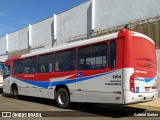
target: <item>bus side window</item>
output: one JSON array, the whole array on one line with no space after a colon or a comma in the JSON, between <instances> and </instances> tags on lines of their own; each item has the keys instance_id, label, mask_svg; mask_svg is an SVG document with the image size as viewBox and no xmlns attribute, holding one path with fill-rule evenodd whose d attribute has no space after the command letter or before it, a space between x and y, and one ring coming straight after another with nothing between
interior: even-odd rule
<instances>
[{"instance_id":1,"label":"bus side window","mask_svg":"<svg viewBox=\"0 0 160 120\"><path fill-rule=\"evenodd\" d=\"M114 68L116 65L116 41L111 41L110 45L109 46L109 65L108 63L109 67L110 68Z\"/></svg>"},{"instance_id":2,"label":"bus side window","mask_svg":"<svg viewBox=\"0 0 160 120\"><path fill-rule=\"evenodd\" d=\"M53 71L53 67L54 55L53 53L50 54L42 55L38 57L38 66L37 64L38 68L38 73L46 73L44 72L48 73L46 72L52 72Z\"/></svg>"},{"instance_id":3,"label":"bus side window","mask_svg":"<svg viewBox=\"0 0 160 120\"><path fill-rule=\"evenodd\" d=\"M23 72L23 62L24 64L23 60L16 60L15 62L14 60L13 69L13 74L22 74Z\"/></svg>"},{"instance_id":4,"label":"bus side window","mask_svg":"<svg viewBox=\"0 0 160 120\"><path fill-rule=\"evenodd\" d=\"M76 51L77 50L73 49L71 50L70 50L62 52L58 52L56 53L55 62L55 71L58 72L73 71L75 70L76 62Z\"/></svg>"},{"instance_id":5,"label":"bus side window","mask_svg":"<svg viewBox=\"0 0 160 120\"><path fill-rule=\"evenodd\" d=\"M106 43L101 43L103 44L99 44L85 47L79 48L78 53L78 70L90 70L105 69L107 67L106 62L107 51L108 47Z\"/></svg>"},{"instance_id":6,"label":"bus side window","mask_svg":"<svg viewBox=\"0 0 160 120\"><path fill-rule=\"evenodd\" d=\"M37 58L35 57L31 57L33 58L26 58L24 61L24 73L26 74L35 73L36 71Z\"/></svg>"}]
</instances>

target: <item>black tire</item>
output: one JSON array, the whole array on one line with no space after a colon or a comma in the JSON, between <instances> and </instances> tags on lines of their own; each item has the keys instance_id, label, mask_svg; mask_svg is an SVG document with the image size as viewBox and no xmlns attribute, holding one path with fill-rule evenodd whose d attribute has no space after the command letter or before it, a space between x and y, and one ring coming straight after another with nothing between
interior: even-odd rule
<instances>
[{"instance_id":1,"label":"black tire","mask_svg":"<svg viewBox=\"0 0 160 120\"><path fill-rule=\"evenodd\" d=\"M19 97L18 93L18 89L17 88L13 88L12 90L12 94L14 99L18 99Z\"/></svg>"},{"instance_id":2,"label":"black tire","mask_svg":"<svg viewBox=\"0 0 160 120\"><path fill-rule=\"evenodd\" d=\"M68 107L70 103L70 96L68 92L65 88L61 88L57 91L56 96L56 102L58 106L59 107L64 109Z\"/></svg>"}]
</instances>

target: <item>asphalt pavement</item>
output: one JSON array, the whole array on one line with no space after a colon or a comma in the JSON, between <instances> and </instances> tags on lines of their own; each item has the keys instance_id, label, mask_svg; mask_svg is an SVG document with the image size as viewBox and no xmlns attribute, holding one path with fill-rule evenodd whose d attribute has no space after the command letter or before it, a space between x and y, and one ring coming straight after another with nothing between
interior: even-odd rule
<instances>
[{"instance_id":1,"label":"asphalt pavement","mask_svg":"<svg viewBox=\"0 0 160 120\"><path fill-rule=\"evenodd\" d=\"M141 117L135 115L145 113L145 109L141 109L135 108L115 106L100 104L88 104L76 103L72 103L69 109L63 109L59 108L56 106L56 102L54 100L46 99L31 97L25 97L23 96L19 99L13 99L12 96L4 95L0 94L0 112L1 110L0 116L0 120L6 118L2 118L2 113L3 111L3 116L7 115L7 112L11 113L11 116L6 119L19 119L23 117L36 117L37 114L37 118L33 118L39 120L43 119L47 120L52 118L50 117L54 117L54 119L68 120L69 119L86 119L88 120L92 118L92 120L96 120L100 119L101 120L105 119L110 120L117 118L115 119L121 119L125 120L132 119L136 120L139 119L144 119ZM159 120L160 116L156 117L153 117L152 120L156 119ZM150 117L145 117L144 120L149 120L152 118ZM23 118L23 120L27 119L28 118Z\"/></svg>"}]
</instances>

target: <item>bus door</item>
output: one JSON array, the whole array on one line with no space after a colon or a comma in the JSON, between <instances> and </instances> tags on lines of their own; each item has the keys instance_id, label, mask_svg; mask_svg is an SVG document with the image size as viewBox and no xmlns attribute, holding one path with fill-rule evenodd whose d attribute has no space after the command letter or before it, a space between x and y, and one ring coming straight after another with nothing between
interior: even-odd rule
<instances>
[{"instance_id":1,"label":"bus door","mask_svg":"<svg viewBox=\"0 0 160 120\"><path fill-rule=\"evenodd\" d=\"M24 79L27 84L26 88L27 88L26 90L28 91L26 91L29 96L36 96L36 91L37 87L36 82L37 76L36 72L37 70L36 65L37 57L30 57L32 58L28 58L24 59L24 64L23 68L24 66L24 69L23 73L24 71L23 77Z\"/></svg>"},{"instance_id":2,"label":"bus door","mask_svg":"<svg viewBox=\"0 0 160 120\"><path fill-rule=\"evenodd\" d=\"M12 85L10 73L11 73L11 65L12 64L9 63L5 64L3 78L4 78L3 85L3 92L6 93L10 94L11 92L11 83Z\"/></svg>"},{"instance_id":3,"label":"bus door","mask_svg":"<svg viewBox=\"0 0 160 120\"><path fill-rule=\"evenodd\" d=\"M49 98L53 97L54 89L50 88L50 83L51 85L50 79L54 77L53 70L53 66L54 54L52 53L47 54L38 56L37 63L37 87L38 85L37 90L37 96L40 97L46 98L50 97ZM51 93L49 97L49 92Z\"/></svg>"}]
</instances>

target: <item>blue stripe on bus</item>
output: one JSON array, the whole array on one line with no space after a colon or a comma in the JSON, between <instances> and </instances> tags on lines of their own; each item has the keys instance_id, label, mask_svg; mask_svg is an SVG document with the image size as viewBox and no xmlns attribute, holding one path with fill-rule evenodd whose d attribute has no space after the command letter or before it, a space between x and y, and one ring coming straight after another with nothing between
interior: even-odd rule
<instances>
[{"instance_id":1,"label":"blue stripe on bus","mask_svg":"<svg viewBox=\"0 0 160 120\"><path fill-rule=\"evenodd\" d=\"M141 81L147 82L146 83L151 81L155 79L155 77L151 77L153 78L144 78L146 79L140 78L134 78L134 80Z\"/></svg>"},{"instance_id":2,"label":"blue stripe on bus","mask_svg":"<svg viewBox=\"0 0 160 120\"><path fill-rule=\"evenodd\" d=\"M90 76L79 78L77 78L69 80L55 81L54 82L50 81L43 81L41 82L37 81L37 82L33 80L27 80L17 79L19 80L26 83L39 87L43 88L47 88L55 86L59 84L69 84L77 82L79 82L92 79L93 78L99 77L104 75L109 74L120 70L115 70L113 71L100 74L95 74L97 75Z\"/></svg>"}]
</instances>

